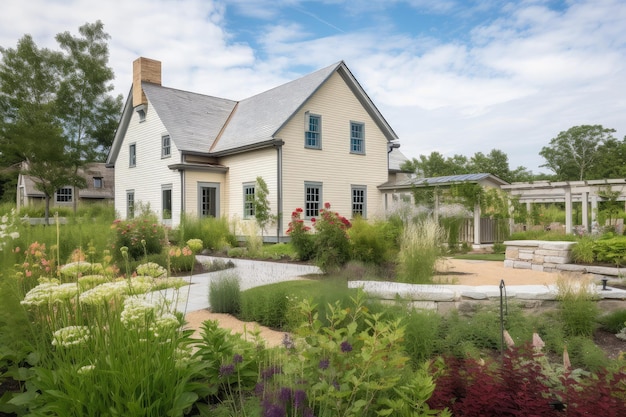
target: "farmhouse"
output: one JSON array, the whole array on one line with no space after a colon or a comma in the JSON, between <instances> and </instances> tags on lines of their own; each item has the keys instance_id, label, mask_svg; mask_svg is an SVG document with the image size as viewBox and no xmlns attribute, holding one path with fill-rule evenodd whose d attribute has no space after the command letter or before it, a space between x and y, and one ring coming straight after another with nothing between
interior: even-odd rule
<instances>
[{"instance_id":1,"label":"farmhouse","mask_svg":"<svg viewBox=\"0 0 626 417\"><path fill-rule=\"evenodd\" d=\"M279 240L284 237L292 211L301 207L307 223L316 217L325 202L332 203L332 208L345 216L371 218L384 215L383 195L377 187L403 175L399 165L406 159L399 151L398 137L343 61L257 95L238 101L169 88L161 86L161 62L139 57L133 64L133 81L106 165L115 169L115 207L123 218L132 217L138 204L148 205L166 223L176 227L182 215L226 217L240 220L240 224L254 221L254 205L250 203L257 191L256 179L261 176L268 187L271 212L278 220L263 233L271 240Z\"/></svg>"},{"instance_id":2,"label":"farmhouse","mask_svg":"<svg viewBox=\"0 0 626 417\"><path fill-rule=\"evenodd\" d=\"M112 203L114 196L114 174L113 169L109 168L103 163L92 163L83 168L79 169L78 173L85 179L86 187L82 189L75 189L71 186L62 187L56 191L51 200L51 205L57 207L72 207L75 201L84 202L93 202ZM37 179L25 174L20 173L18 177L17 192L17 207L18 211L23 207L45 204L45 196L43 192L38 190L36 186Z\"/></svg>"}]
</instances>

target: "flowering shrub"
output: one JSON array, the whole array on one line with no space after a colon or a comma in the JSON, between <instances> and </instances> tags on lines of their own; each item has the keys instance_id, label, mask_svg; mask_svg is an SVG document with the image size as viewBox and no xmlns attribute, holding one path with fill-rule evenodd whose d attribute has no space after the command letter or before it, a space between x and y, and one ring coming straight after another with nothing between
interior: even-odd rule
<instances>
[{"instance_id":1,"label":"flowering shrub","mask_svg":"<svg viewBox=\"0 0 626 417\"><path fill-rule=\"evenodd\" d=\"M147 255L161 253L165 240L165 228L153 214L143 214L136 218L124 221L118 219L113 222L111 226L115 234L115 240L112 246L113 252L119 256L117 259L119 261L123 260L119 249L123 247L128 247L128 255L130 260L137 260Z\"/></svg>"},{"instance_id":2,"label":"flowering shrub","mask_svg":"<svg viewBox=\"0 0 626 417\"><path fill-rule=\"evenodd\" d=\"M192 270L194 265L195 257L194 253L188 245L183 247L171 247L168 252L168 257L170 264L170 269L172 273L179 273Z\"/></svg>"},{"instance_id":3,"label":"flowering shrub","mask_svg":"<svg viewBox=\"0 0 626 417\"><path fill-rule=\"evenodd\" d=\"M311 259L314 254L314 244L313 237L310 232L310 227L305 225L304 221L301 217L303 211L302 208L297 208L292 212L291 221L286 232L291 238L291 243L293 246L299 259L303 261Z\"/></svg>"},{"instance_id":4,"label":"flowering shrub","mask_svg":"<svg viewBox=\"0 0 626 417\"><path fill-rule=\"evenodd\" d=\"M55 276L55 263L53 260L49 259L46 250L46 245L38 242L33 242L24 252L24 261L16 266L21 276L30 279L31 281L35 281L42 276L49 275ZM16 246L15 250L17 253L22 252L20 248Z\"/></svg>"},{"instance_id":5,"label":"flowering shrub","mask_svg":"<svg viewBox=\"0 0 626 417\"><path fill-rule=\"evenodd\" d=\"M319 219L312 219L316 232L314 240L315 256L315 260L316 264L322 271L327 272L338 269L350 260L350 241L347 231L351 226L350 221L336 212L331 211L331 205L327 202L321 210Z\"/></svg>"}]
</instances>

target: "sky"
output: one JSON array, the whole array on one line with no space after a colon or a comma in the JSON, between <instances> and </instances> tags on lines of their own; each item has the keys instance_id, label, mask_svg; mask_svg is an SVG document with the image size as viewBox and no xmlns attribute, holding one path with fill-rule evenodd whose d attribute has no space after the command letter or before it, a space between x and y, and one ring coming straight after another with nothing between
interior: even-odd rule
<instances>
[{"instance_id":1,"label":"sky","mask_svg":"<svg viewBox=\"0 0 626 417\"><path fill-rule=\"evenodd\" d=\"M626 136L626 1L620 0L326 0L316 1L294 0L4 0L0 16L0 47L15 48L19 39L29 33L37 45L59 51L54 35L68 31L78 37L79 26L101 20L109 36L110 66L115 73L113 94L127 96L132 82L132 61L141 56L162 61L162 85L234 100L243 99L337 62L343 60L400 138L401 151L410 159L436 151L447 157L500 150L508 154L511 170L521 165L535 173L549 173L539 152L554 137L573 126L599 124L616 130L614 136L622 141Z\"/></svg>"}]
</instances>

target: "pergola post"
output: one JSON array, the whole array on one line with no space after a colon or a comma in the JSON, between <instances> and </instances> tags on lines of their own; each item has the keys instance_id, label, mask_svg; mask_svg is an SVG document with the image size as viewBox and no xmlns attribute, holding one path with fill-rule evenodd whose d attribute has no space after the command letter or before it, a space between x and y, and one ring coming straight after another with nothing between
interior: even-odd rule
<instances>
[{"instance_id":1,"label":"pergola post","mask_svg":"<svg viewBox=\"0 0 626 417\"><path fill-rule=\"evenodd\" d=\"M587 191L583 191L582 194L581 198L582 210L582 224L585 231L585 232L589 232L590 231L589 227L588 210L588 197L589 193Z\"/></svg>"},{"instance_id":2,"label":"pergola post","mask_svg":"<svg viewBox=\"0 0 626 417\"><path fill-rule=\"evenodd\" d=\"M474 207L474 239L473 239L475 247L479 247L481 243L481 226L480 228L481 213L480 204L476 203Z\"/></svg>"},{"instance_id":3,"label":"pergola post","mask_svg":"<svg viewBox=\"0 0 626 417\"><path fill-rule=\"evenodd\" d=\"M565 189L565 234L571 234L573 229L572 226L572 197L571 190L568 186Z\"/></svg>"}]
</instances>

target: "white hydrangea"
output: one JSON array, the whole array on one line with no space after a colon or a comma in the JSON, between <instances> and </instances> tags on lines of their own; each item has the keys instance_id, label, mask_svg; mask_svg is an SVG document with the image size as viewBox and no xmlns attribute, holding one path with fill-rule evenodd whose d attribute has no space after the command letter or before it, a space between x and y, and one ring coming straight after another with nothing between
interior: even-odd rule
<instances>
[{"instance_id":1,"label":"white hydrangea","mask_svg":"<svg viewBox=\"0 0 626 417\"><path fill-rule=\"evenodd\" d=\"M52 342L52 346L59 346L66 347L82 345L86 343L91 337L90 329L86 326L69 326L60 329L54 332Z\"/></svg>"}]
</instances>

